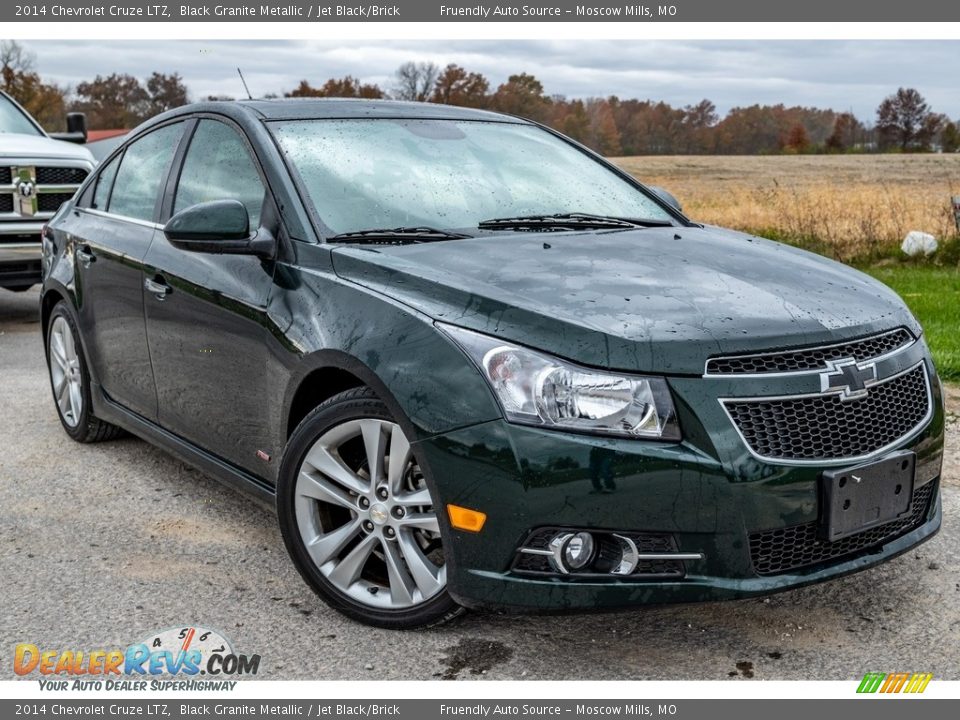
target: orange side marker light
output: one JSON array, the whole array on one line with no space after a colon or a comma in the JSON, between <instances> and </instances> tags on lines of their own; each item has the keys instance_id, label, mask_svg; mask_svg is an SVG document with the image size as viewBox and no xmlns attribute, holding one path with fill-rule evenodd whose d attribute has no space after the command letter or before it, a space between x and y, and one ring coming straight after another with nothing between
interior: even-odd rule
<instances>
[{"instance_id":1,"label":"orange side marker light","mask_svg":"<svg viewBox=\"0 0 960 720\"><path fill-rule=\"evenodd\" d=\"M447 505L448 516L451 524L454 528L471 532L480 532L484 525L487 517L485 513L452 504Z\"/></svg>"}]
</instances>

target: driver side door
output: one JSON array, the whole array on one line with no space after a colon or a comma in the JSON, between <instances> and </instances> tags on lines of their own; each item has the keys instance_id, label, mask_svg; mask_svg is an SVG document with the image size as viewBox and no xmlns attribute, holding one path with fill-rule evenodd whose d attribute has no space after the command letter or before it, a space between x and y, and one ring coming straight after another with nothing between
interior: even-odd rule
<instances>
[{"instance_id":1,"label":"driver side door","mask_svg":"<svg viewBox=\"0 0 960 720\"><path fill-rule=\"evenodd\" d=\"M272 453L265 398L267 389L266 310L272 284L274 262L251 255L210 254L176 249L159 230L144 260L146 328L157 393L159 425L220 458L259 476L269 476L268 467L257 451ZM264 211L271 201L258 164L240 129L222 120L204 117L194 124L179 168L175 168L168 187L164 217L201 202L228 199L240 200L248 210L251 232L277 213Z\"/></svg>"}]
</instances>

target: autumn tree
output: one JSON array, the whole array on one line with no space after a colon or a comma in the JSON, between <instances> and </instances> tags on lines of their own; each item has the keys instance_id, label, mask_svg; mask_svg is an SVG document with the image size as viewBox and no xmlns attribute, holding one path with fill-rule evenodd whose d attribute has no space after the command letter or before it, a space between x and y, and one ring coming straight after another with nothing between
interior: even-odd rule
<instances>
[{"instance_id":1,"label":"autumn tree","mask_svg":"<svg viewBox=\"0 0 960 720\"><path fill-rule=\"evenodd\" d=\"M312 87L306 80L302 80L298 86L293 90L284 94L285 97L338 97L375 99L384 98L384 92L375 84L362 83L358 78L348 75L339 79L330 78L319 88Z\"/></svg>"},{"instance_id":2,"label":"autumn tree","mask_svg":"<svg viewBox=\"0 0 960 720\"><path fill-rule=\"evenodd\" d=\"M810 148L810 139L805 127L801 124L797 123L791 127L783 139L782 144L783 149L788 152L797 154L807 152Z\"/></svg>"},{"instance_id":3,"label":"autumn tree","mask_svg":"<svg viewBox=\"0 0 960 720\"><path fill-rule=\"evenodd\" d=\"M468 72L463 68L455 64L448 64L435 81L431 102L447 104L466 107L481 108L486 106L489 89L489 82L481 73Z\"/></svg>"},{"instance_id":4,"label":"autumn tree","mask_svg":"<svg viewBox=\"0 0 960 720\"><path fill-rule=\"evenodd\" d=\"M148 96L146 114L145 119L169 110L185 105L189 102L188 92L182 78L178 73L168 74L153 72L146 82L146 91Z\"/></svg>"},{"instance_id":5,"label":"autumn tree","mask_svg":"<svg viewBox=\"0 0 960 720\"><path fill-rule=\"evenodd\" d=\"M826 149L831 152L843 152L854 147L864 132L864 126L852 113L846 112L838 115L835 120L832 132L825 142Z\"/></svg>"},{"instance_id":6,"label":"autumn tree","mask_svg":"<svg viewBox=\"0 0 960 720\"><path fill-rule=\"evenodd\" d=\"M126 74L112 74L106 77L97 75L93 81L83 82L77 85L75 98L70 109L86 113L90 128L110 129L135 127L148 116L151 99L147 91L136 77Z\"/></svg>"},{"instance_id":7,"label":"autumn tree","mask_svg":"<svg viewBox=\"0 0 960 720\"><path fill-rule=\"evenodd\" d=\"M932 112L929 105L918 91L912 88L900 88L896 93L884 99L877 110L877 129L881 146L886 148L895 147L902 151L913 150L927 150L940 131L944 122L943 116Z\"/></svg>"},{"instance_id":8,"label":"autumn tree","mask_svg":"<svg viewBox=\"0 0 960 720\"><path fill-rule=\"evenodd\" d=\"M940 142L942 151L946 153L955 153L960 151L960 128L957 123L948 120L945 124L941 133Z\"/></svg>"},{"instance_id":9,"label":"autumn tree","mask_svg":"<svg viewBox=\"0 0 960 720\"><path fill-rule=\"evenodd\" d=\"M18 102L47 130L58 131L63 129L66 111L65 89L53 84L44 83L35 71L35 56L15 41L1 41L0 46L0 89L6 92Z\"/></svg>"},{"instance_id":10,"label":"autumn tree","mask_svg":"<svg viewBox=\"0 0 960 720\"><path fill-rule=\"evenodd\" d=\"M688 105L683 108L684 146L681 151L685 153L707 153L712 151L713 145L713 129L719 120L715 104L706 98L695 105Z\"/></svg>"},{"instance_id":11,"label":"autumn tree","mask_svg":"<svg viewBox=\"0 0 960 720\"><path fill-rule=\"evenodd\" d=\"M608 156L615 156L621 153L620 133L617 127L609 100L592 98L587 100L585 107L588 120L588 139L586 144L599 153Z\"/></svg>"},{"instance_id":12,"label":"autumn tree","mask_svg":"<svg viewBox=\"0 0 960 720\"><path fill-rule=\"evenodd\" d=\"M395 85L393 95L396 99L412 101L427 101L433 93L436 82L441 73L438 66L431 62L405 62L395 71Z\"/></svg>"},{"instance_id":13,"label":"autumn tree","mask_svg":"<svg viewBox=\"0 0 960 720\"><path fill-rule=\"evenodd\" d=\"M543 121L548 118L550 99L545 95L543 86L534 76L524 73L509 76L507 81L499 86L491 99L491 106L498 111L531 119L537 121Z\"/></svg>"}]
</instances>

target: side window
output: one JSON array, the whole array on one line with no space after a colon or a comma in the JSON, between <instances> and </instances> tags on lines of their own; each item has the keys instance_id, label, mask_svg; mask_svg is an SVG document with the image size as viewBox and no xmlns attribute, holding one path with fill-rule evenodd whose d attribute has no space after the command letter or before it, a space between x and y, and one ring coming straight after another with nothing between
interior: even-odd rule
<instances>
[{"instance_id":1,"label":"side window","mask_svg":"<svg viewBox=\"0 0 960 720\"><path fill-rule=\"evenodd\" d=\"M156 130L136 141L126 149L116 175L108 209L110 213L152 222L159 192L174 154L183 129L183 123L175 123Z\"/></svg>"},{"instance_id":2,"label":"side window","mask_svg":"<svg viewBox=\"0 0 960 720\"><path fill-rule=\"evenodd\" d=\"M122 155L118 155L105 167L100 172L95 182L95 187L92 204L89 206L94 209L106 210L111 188L117 173Z\"/></svg>"},{"instance_id":3,"label":"side window","mask_svg":"<svg viewBox=\"0 0 960 720\"><path fill-rule=\"evenodd\" d=\"M192 138L185 157L175 197L174 213L201 202L230 199L237 199L246 206L250 219L251 229L258 226L265 193L265 189L252 158L240 136L233 128L219 121L205 119L200 121Z\"/></svg>"}]
</instances>

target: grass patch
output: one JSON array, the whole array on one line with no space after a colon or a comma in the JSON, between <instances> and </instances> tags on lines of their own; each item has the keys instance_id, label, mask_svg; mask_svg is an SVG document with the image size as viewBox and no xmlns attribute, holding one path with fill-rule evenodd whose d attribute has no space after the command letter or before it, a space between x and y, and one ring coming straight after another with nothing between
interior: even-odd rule
<instances>
[{"instance_id":1,"label":"grass patch","mask_svg":"<svg viewBox=\"0 0 960 720\"><path fill-rule=\"evenodd\" d=\"M960 270L951 268L900 265L865 267L861 269L889 286L902 297L922 326L941 378L955 383L960 381Z\"/></svg>"}]
</instances>

